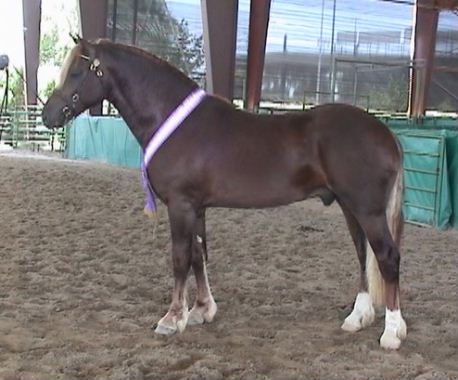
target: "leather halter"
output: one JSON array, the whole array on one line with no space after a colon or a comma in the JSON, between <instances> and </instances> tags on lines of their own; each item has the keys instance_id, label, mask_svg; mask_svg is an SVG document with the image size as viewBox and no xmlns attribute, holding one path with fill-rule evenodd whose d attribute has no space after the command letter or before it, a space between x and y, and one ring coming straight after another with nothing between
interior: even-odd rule
<instances>
[{"instance_id":1,"label":"leather halter","mask_svg":"<svg viewBox=\"0 0 458 380\"><path fill-rule=\"evenodd\" d=\"M66 120L69 120L75 113L75 108L80 99L80 95L79 95L78 91L82 86L85 82L90 72L94 72L97 78L102 78L104 74L100 67L101 63L99 59L95 58L91 61L91 57L80 54L80 57L85 60L90 62L89 71L87 71L83 79L80 84L72 95L71 98L71 102L65 101L66 105L62 108L62 112L64 115Z\"/></svg>"}]
</instances>

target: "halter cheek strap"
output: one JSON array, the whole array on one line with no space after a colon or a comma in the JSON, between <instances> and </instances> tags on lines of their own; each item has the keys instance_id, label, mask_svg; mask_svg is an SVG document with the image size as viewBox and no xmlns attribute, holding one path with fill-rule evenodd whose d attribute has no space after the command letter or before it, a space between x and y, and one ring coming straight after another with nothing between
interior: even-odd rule
<instances>
[{"instance_id":1,"label":"halter cheek strap","mask_svg":"<svg viewBox=\"0 0 458 380\"><path fill-rule=\"evenodd\" d=\"M160 126L147 145L144 151L144 155L141 167L143 187L146 194L145 207L144 211L148 215L154 215L157 208L155 198L155 194L150 182L147 169L150 162L154 155L162 145L170 136L194 110L202 101L206 94L204 90L200 89L196 89L174 110Z\"/></svg>"},{"instance_id":2,"label":"halter cheek strap","mask_svg":"<svg viewBox=\"0 0 458 380\"><path fill-rule=\"evenodd\" d=\"M80 98L78 91L79 87L85 82L87 78L87 73L86 75L78 88L71 97L71 104L67 104L62 108L62 112L66 119L70 119L75 111L75 107L78 102ZM90 63L91 57L81 54L81 58L90 62L89 70L94 73L98 78L102 78L104 74L100 67L101 63L99 59L95 57Z\"/></svg>"}]
</instances>

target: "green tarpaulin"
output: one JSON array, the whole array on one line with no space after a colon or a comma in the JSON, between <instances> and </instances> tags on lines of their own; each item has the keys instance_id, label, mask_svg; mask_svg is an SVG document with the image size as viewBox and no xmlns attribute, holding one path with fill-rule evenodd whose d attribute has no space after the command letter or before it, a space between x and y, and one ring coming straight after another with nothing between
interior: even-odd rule
<instances>
[{"instance_id":1,"label":"green tarpaulin","mask_svg":"<svg viewBox=\"0 0 458 380\"><path fill-rule=\"evenodd\" d=\"M405 202L405 218L410 221L434 226L443 229L450 227L458 228L458 169L457 165L458 149L458 131L450 129L441 130L426 128L422 129L416 128L403 129L393 128L393 130L398 136L404 151Z\"/></svg>"},{"instance_id":2,"label":"green tarpaulin","mask_svg":"<svg viewBox=\"0 0 458 380\"><path fill-rule=\"evenodd\" d=\"M141 149L137 141L121 118L111 117L95 117L83 115L73 121L71 128L68 128L66 156L71 159L82 159L95 160L117 165L129 167L140 167L142 154Z\"/></svg>"}]
</instances>

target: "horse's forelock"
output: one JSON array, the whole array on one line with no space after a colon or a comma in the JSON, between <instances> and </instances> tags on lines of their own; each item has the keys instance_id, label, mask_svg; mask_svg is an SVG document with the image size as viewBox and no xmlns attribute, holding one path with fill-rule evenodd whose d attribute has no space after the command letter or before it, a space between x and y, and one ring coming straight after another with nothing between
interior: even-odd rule
<instances>
[{"instance_id":1,"label":"horse's forelock","mask_svg":"<svg viewBox=\"0 0 458 380\"><path fill-rule=\"evenodd\" d=\"M76 45L75 47L68 52L63 62L60 73L57 85L58 88L62 86L67 76L72 63L75 58L79 53L81 49L80 45Z\"/></svg>"}]
</instances>

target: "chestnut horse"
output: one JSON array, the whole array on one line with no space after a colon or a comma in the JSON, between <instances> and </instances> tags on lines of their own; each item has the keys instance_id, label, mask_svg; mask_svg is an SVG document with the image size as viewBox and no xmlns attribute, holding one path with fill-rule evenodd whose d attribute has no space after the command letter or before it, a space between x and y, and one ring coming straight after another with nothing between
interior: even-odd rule
<instances>
[{"instance_id":1,"label":"chestnut horse","mask_svg":"<svg viewBox=\"0 0 458 380\"><path fill-rule=\"evenodd\" d=\"M406 336L406 325L401 315L399 289L400 239L403 223L401 208L403 190L402 153L396 138L385 125L369 114L350 105L332 104L318 106L306 112L277 115L259 115L238 110L231 104L215 96L205 95L160 148L146 167L147 177L154 192L167 207L171 229L174 284L171 304L167 313L158 323L155 331L161 335L185 330L185 326L213 321L217 307L211 292L206 271L206 247L205 212L208 207L259 208L280 206L318 195L326 206L336 200L342 209L358 256L360 267L359 289L352 311L342 325L343 330L355 332L374 322L374 306L385 305L385 328L380 340L381 347L397 350ZM107 98L117 109L144 150L163 122L199 86L181 72L164 61L140 49L103 40L89 42L78 37L62 69L60 82L43 109L43 122L48 128L60 127L90 107ZM193 307L188 311L186 285L191 266L196 277L197 295Z\"/></svg>"}]
</instances>

